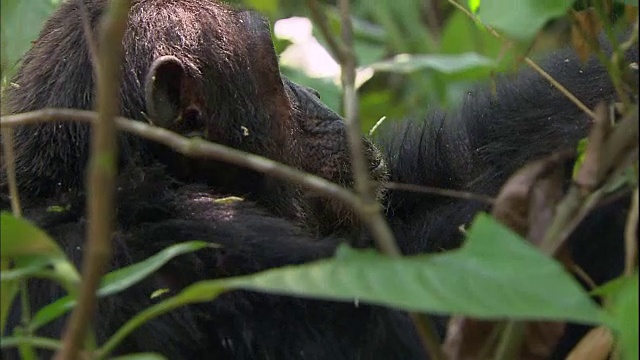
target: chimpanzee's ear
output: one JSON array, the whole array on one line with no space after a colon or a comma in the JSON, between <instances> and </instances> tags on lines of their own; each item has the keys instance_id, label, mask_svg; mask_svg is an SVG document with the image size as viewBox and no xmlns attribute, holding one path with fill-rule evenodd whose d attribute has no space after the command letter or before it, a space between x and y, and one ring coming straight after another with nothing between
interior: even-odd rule
<instances>
[{"instance_id":1,"label":"chimpanzee's ear","mask_svg":"<svg viewBox=\"0 0 640 360\"><path fill-rule=\"evenodd\" d=\"M145 80L145 98L147 114L154 123L162 127L169 127L180 115L182 111L182 87L185 75L185 71L182 62L176 57L167 55L159 57L153 61Z\"/></svg>"}]
</instances>

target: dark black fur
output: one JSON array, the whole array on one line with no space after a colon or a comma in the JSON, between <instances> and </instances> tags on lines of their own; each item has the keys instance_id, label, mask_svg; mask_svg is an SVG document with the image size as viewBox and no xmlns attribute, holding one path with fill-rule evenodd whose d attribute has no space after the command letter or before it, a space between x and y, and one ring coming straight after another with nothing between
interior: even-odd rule
<instances>
[{"instance_id":1,"label":"dark black fur","mask_svg":"<svg viewBox=\"0 0 640 360\"><path fill-rule=\"evenodd\" d=\"M232 200L216 203L220 196L209 191L206 186L188 185L177 190L160 168L135 168L123 172L118 195L119 202L113 266L120 267L141 260L173 243L198 239L218 244L221 248L207 249L178 258L153 277L119 295L102 300L97 310L98 338L102 342L134 314L195 281L247 274L270 268L302 263L331 256L339 241L336 237L312 238L286 220L269 214L246 201ZM384 359L423 358L409 319L402 313L369 306L333 303L267 295L249 292L231 292L223 295L214 302L188 306L161 317L134 332L118 349L118 353L156 351L172 359L253 359L257 358L304 359ZM60 203L43 203L26 211L25 216L35 220L42 228L59 241L65 251L78 265L84 244L85 220L81 218L84 204L80 197ZM32 304L37 308L65 294L60 288L45 280L33 280L30 284ZM58 337L63 323L59 320L38 331L43 336ZM156 289L170 288L171 292L152 301L149 297ZM51 204L69 209L62 213L45 211ZM19 323L19 311L14 311L9 321L10 328ZM14 353L6 352L4 359L16 358Z\"/></svg>"},{"instance_id":2,"label":"dark black fur","mask_svg":"<svg viewBox=\"0 0 640 360\"><path fill-rule=\"evenodd\" d=\"M343 120L319 102L313 92L281 79L266 20L252 12L237 12L214 2L198 0L134 0L124 41L125 57L121 93L121 114L144 122L148 115L156 124L189 135L195 133L207 139L276 159L346 185L351 183ZM124 293L101 301L98 311L98 341L102 341L134 314L150 304L150 292L163 286L174 292L196 280L236 275L331 256L338 238L315 238L303 231L326 233L344 215L339 206L314 197L303 196L297 188L250 171L210 161L188 159L161 146L129 136L121 137L114 268L140 260L174 242L198 239L224 245L221 250L201 252L176 261L147 282ZM350 358L359 352L365 358L421 357L419 347L406 314L377 308L238 292L225 295L215 303L192 306L163 317L131 335L117 352L157 351L173 359L211 358L236 359L261 357L288 358ZM16 134L17 172L25 215L51 234L62 246L76 265L80 264L84 235L84 173L88 155L89 128L83 124L61 123L17 128ZM13 82L20 85L7 91L9 112L21 112L47 107L92 108L93 82L90 58L83 37L78 1L66 2L47 22L38 41L26 55ZM34 280L29 285L33 308L38 308L63 294L59 288L48 282ZM105 5L105 0L85 2L94 28ZM367 141L373 174L384 176L377 150ZM241 196L248 200L228 205L215 204L214 200L228 195ZM62 321L43 328L38 334L59 337ZM8 332L20 323L18 305L12 311ZM62 206L64 213L46 211L50 205ZM355 327L362 328L350 334L339 330ZM17 354L6 351L4 358L13 358ZM2 208L9 208L5 194Z\"/></svg>"},{"instance_id":3,"label":"dark black fur","mask_svg":"<svg viewBox=\"0 0 640 360\"><path fill-rule=\"evenodd\" d=\"M410 120L388 124L379 131L380 137L377 142L385 154L392 181L464 190L479 194L494 196L509 177L526 163L557 151L575 149L579 140L587 135L592 120L540 75L528 68L513 75L498 76L494 95L486 85L468 92L458 112L448 113L433 111L426 120ZM471 220L474 213L485 207L478 203L398 191L391 192L388 203L392 221L401 232L406 253L449 249L458 245L462 234L454 227L446 225L451 223L464 224ZM607 73L597 60L592 58L587 64L582 64L571 49L556 51L540 65L588 107L593 109L599 101L614 101L615 91ZM628 62L638 62L637 47L627 53Z\"/></svg>"},{"instance_id":4,"label":"dark black fur","mask_svg":"<svg viewBox=\"0 0 640 360\"><path fill-rule=\"evenodd\" d=\"M351 182L342 120L319 103L311 92L280 78L271 44L265 45L264 22L249 13L239 13L205 0L135 0L125 41L126 55L121 114L144 121L141 112L152 109L161 125L186 134L197 131L212 140L273 158L347 185ZM197 239L223 245L218 249L207 249L176 259L153 277L119 295L102 300L97 313L98 341L102 341L129 317L154 302L148 298L155 289L169 287L172 293L197 280L238 275L331 256L340 237L314 235L331 233L344 211L333 203L301 196L299 189L261 175L224 164L186 159L164 148L132 137L122 137L114 268L139 261L173 243ZM188 306L157 319L128 337L117 353L157 351L172 359L418 359L425 358L406 314L377 307L309 300L233 291L210 303ZM495 98L483 89L469 94L458 114L433 113L427 120L400 122L380 131L384 158L393 181L468 190L494 196L511 173L527 162L559 149L572 148L588 132L588 118L538 75L525 70L516 77L499 81ZM27 216L57 239L77 265L84 241L83 175L87 160L88 128L77 124L50 124L19 129L16 135L18 176ZM93 100L92 70L82 34L79 12L73 0L64 5L47 23L39 40L27 55L14 81L21 86L9 91L9 110L14 113L46 107L90 108ZM458 228L484 207L477 203L392 191L387 198L389 220L405 254L446 250L458 246L461 238ZM627 209L624 199L598 211L574 236L575 258L599 284L619 274L622 267L622 230ZM611 100L614 93L605 71L593 61L581 68L573 55L559 52L546 63L546 69L590 107L600 100ZM37 309L64 294L60 289L45 281L30 282L31 307ZM155 108L145 103L145 92L162 100L167 86L181 89L185 81L196 93L180 92L179 101L159 102ZM373 147L368 146L372 169L378 180L386 176ZM144 82L153 63L167 76L145 88ZM87 3L94 27L105 1L98 0ZM558 351L563 352L575 343L582 329L571 331ZM49 325L40 335L59 337L62 322ZM8 324L10 330L19 324L19 311L15 306ZM247 197L247 201L214 202L227 195ZM180 63L153 61L164 55L174 56ZM46 210L51 204L69 208L60 214ZM184 120L174 122L173 118L172 110ZM16 356L5 351L4 359Z\"/></svg>"}]
</instances>

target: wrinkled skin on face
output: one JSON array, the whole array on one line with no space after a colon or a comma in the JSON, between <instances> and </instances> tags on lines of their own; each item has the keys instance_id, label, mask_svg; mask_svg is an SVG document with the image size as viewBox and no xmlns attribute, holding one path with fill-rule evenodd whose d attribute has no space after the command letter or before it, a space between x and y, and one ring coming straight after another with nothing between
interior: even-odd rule
<instances>
[{"instance_id":1,"label":"wrinkled skin on face","mask_svg":"<svg viewBox=\"0 0 640 360\"><path fill-rule=\"evenodd\" d=\"M299 142L302 152L308 156L302 162L304 170L310 172L347 187L353 187L354 181L351 165L351 158L346 124L342 118L321 102L318 94L315 90L304 87L284 78L285 88L293 106L293 119L302 132ZM327 199L310 199L312 210L317 218L326 223L317 224L321 233L326 234L337 229L348 230L353 230L355 224L359 222L352 210L338 201ZM385 181L388 175L387 167L377 147L369 140L363 137L363 147L368 165L372 189L379 201L382 197L384 191L376 183ZM325 224L332 224L328 228Z\"/></svg>"}]
</instances>

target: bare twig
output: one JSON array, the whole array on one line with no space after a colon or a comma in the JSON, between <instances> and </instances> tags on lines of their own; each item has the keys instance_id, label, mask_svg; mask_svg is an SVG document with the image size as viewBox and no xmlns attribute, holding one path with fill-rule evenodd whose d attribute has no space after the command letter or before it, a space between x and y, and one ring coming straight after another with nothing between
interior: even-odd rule
<instances>
[{"instance_id":1,"label":"bare twig","mask_svg":"<svg viewBox=\"0 0 640 360\"><path fill-rule=\"evenodd\" d=\"M528 57L524 57L523 59L525 63L551 83L557 89L572 102L585 113L593 119L597 116L582 102L567 89ZM473 20L478 21L477 17L455 1L456 0L446 0L451 4ZM500 40L506 41L497 31L490 26L484 24L484 26L489 32L493 36Z\"/></svg>"},{"instance_id":2,"label":"bare twig","mask_svg":"<svg viewBox=\"0 0 640 360\"><path fill-rule=\"evenodd\" d=\"M401 252L397 245L393 234L382 213L382 209L372 193L372 185L367 168L367 164L362 147L358 109L358 100L355 86L356 68L356 60L353 48L353 30L350 15L350 0L340 0L341 30L341 43L332 36L323 13L320 10L316 0L307 0L314 21L319 27L331 49L336 56L341 66L341 79L344 92L343 99L345 118L348 125L348 131L352 168L356 190L362 203L362 221L367 226L379 249L385 254L396 257L402 256ZM426 350L433 360L444 359L433 327L429 320L417 313L412 313L410 315Z\"/></svg>"},{"instance_id":3,"label":"bare twig","mask_svg":"<svg viewBox=\"0 0 640 360\"><path fill-rule=\"evenodd\" d=\"M541 75L562 93L566 97L591 118L595 120L595 113L591 110L572 93L556 80L549 74L532 60L528 57L524 57L524 62Z\"/></svg>"},{"instance_id":4,"label":"bare twig","mask_svg":"<svg viewBox=\"0 0 640 360\"><path fill-rule=\"evenodd\" d=\"M480 202L488 205L492 205L495 203L495 199L489 196L469 192L465 191L442 188L411 184L392 182L385 182L380 185L387 189L429 194L446 197L459 199Z\"/></svg>"},{"instance_id":5,"label":"bare twig","mask_svg":"<svg viewBox=\"0 0 640 360\"><path fill-rule=\"evenodd\" d=\"M114 120L119 111L120 68L123 55L122 41L126 28L131 1L111 1L101 25L100 42L98 49L97 86L97 99L98 121L94 123L92 135L92 148L89 169L87 205L88 210L87 249L83 256L82 276L78 303L70 317L63 338L63 348L56 353L55 360L74 360L77 356L88 325L94 315L96 299L96 290L101 277L105 271L111 255L111 238L113 227L114 195L117 172L116 168L117 158L117 130Z\"/></svg>"},{"instance_id":6,"label":"bare twig","mask_svg":"<svg viewBox=\"0 0 640 360\"><path fill-rule=\"evenodd\" d=\"M317 0L307 0L307 5L310 11L311 17L313 21L319 28L329 48L336 58L337 61L341 64L344 62L347 55L348 49L332 34L326 18Z\"/></svg>"},{"instance_id":7,"label":"bare twig","mask_svg":"<svg viewBox=\"0 0 640 360\"><path fill-rule=\"evenodd\" d=\"M436 38L440 38L442 31L442 27L443 19L442 12L440 8L440 2L437 0L426 0L423 4L424 11L425 17L425 22L430 33L431 33L432 41Z\"/></svg>"},{"instance_id":8,"label":"bare twig","mask_svg":"<svg viewBox=\"0 0 640 360\"><path fill-rule=\"evenodd\" d=\"M19 193L17 185L16 176L15 160L13 136L13 129L8 128L6 129L2 129L3 145L3 160L5 164L5 167L10 196L12 212L14 216L19 217L21 216L21 208L19 198Z\"/></svg>"},{"instance_id":9,"label":"bare twig","mask_svg":"<svg viewBox=\"0 0 640 360\"><path fill-rule=\"evenodd\" d=\"M6 337L2 337L2 348L8 348L19 347L24 344L28 344L35 348L52 350L54 351L59 349L63 346L59 341L49 338L32 336L28 336L16 335L18 336Z\"/></svg>"},{"instance_id":10,"label":"bare twig","mask_svg":"<svg viewBox=\"0 0 640 360\"><path fill-rule=\"evenodd\" d=\"M637 232L639 212L639 194L637 186L632 197L632 203L628 215L627 222L625 228L625 275L630 276L634 271L636 267L638 250L637 245L638 240L637 237Z\"/></svg>"},{"instance_id":11,"label":"bare twig","mask_svg":"<svg viewBox=\"0 0 640 360\"><path fill-rule=\"evenodd\" d=\"M341 201L354 209L360 217L369 213L363 212L360 199L350 191L319 176L304 172L261 156L256 155L218 144L195 138L187 138L171 131L142 122L121 117L117 117L115 121L119 130L165 145L182 154L189 156L209 158L247 168L283 180L292 182L321 195ZM36 111L0 117L0 127L5 128L47 122L63 121L84 122L92 123L97 121L97 114L91 111L70 109L45 109Z\"/></svg>"},{"instance_id":12,"label":"bare twig","mask_svg":"<svg viewBox=\"0 0 640 360\"><path fill-rule=\"evenodd\" d=\"M639 23L640 19L636 19L636 20L633 25L631 33L628 39L622 43L620 44L619 48L621 52L625 52L629 50L638 40L639 32Z\"/></svg>"},{"instance_id":13,"label":"bare twig","mask_svg":"<svg viewBox=\"0 0 640 360\"><path fill-rule=\"evenodd\" d=\"M589 212L593 209L606 193L606 177L625 170L619 167L625 167L629 158L625 154L630 151L638 148L638 107L636 106L620 121L602 146L600 157L600 171L598 171L597 176L592 182L600 185L600 188L589 193L585 193L584 189L575 185L570 188L568 193L557 208L556 215L545 236L540 247L543 252L549 255L554 255L564 244L568 237Z\"/></svg>"},{"instance_id":14,"label":"bare twig","mask_svg":"<svg viewBox=\"0 0 640 360\"><path fill-rule=\"evenodd\" d=\"M400 257L401 253L395 242L394 236L383 215L381 206L376 200L372 193L372 185L368 171L367 163L362 146L362 137L360 130L357 93L355 87L355 74L356 61L353 49L353 35L349 7L349 0L340 0L340 8L342 28L342 41L345 46L344 61L341 65L342 71L342 83L344 91L344 107L345 117L348 127L349 142L352 167L356 190L369 214L363 219L365 224L369 227L378 247L386 254Z\"/></svg>"},{"instance_id":15,"label":"bare twig","mask_svg":"<svg viewBox=\"0 0 640 360\"><path fill-rule=\"evenodd\" d=\"M100 63L98 57L98 45L97 47L95 36L92 28L89 11L88 12L87 6L84 0L82 1L78 1L79 5L79 9L83 28L84 39L88 49L90 58L92 63L93 72L95 77L98 78L99 74L99 69Z\"/></svg>"},{"instance_id":16,"label":"bare twig","mask_svg":"<svg viewBox=\"0 0 640 360\"><path fill-rule=\"evenodd\" d=\"M498 343L494 360L508 360L517 358L519 351L524 339L524 335L526 327L526 323L521 321L508 321Z\"/></svg>"},{"instance_id":17,"label":"bare twig","mask_svg":"<svg viewBox=\"0 0 640 360\"><path fill-rule=\"evenodd\" d=\"M356 190L370 216L364 216L364 222L368 227L377 245L385 254L396 257L403 256L396 243L394 235L382 213L382 209L372 193L372 185L367 168L367 163L362 146L358 108L358 99L355 86L356 68L356 61L353 42L353 30L350 15L350 0L340 0L341 27L343 50L341 66L342 74L342 84L344 91L344 107L345 117L348 127L352 167ZM430 320L419 313L409 313L424 347L432 360L445 360L438 337Z\"/></svg>"}]
</instances>

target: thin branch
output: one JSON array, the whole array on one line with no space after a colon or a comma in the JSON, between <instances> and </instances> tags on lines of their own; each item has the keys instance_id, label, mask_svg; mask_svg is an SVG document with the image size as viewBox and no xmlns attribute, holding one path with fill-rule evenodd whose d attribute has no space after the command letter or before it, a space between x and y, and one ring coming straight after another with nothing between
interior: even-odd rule
<instances>
[{"instance_id":1,"label":"thin branch","mask_svg":"<svg viewBox=\"0 0 640 360\"><path fill-rule=\"evenodd\" d=\"M359 119L358 98L355 86L356 70L356 60L353 41L353 29L350 14L350 0L340 0L341 30L341 35L344 52L341 57L341 77L344 94L343 102L349 140L352 170L356 189L363 204L363 208L368 214L363 215L363 221L367 226L378 247L384 253L393 257L401 257L402 254L396 243L395 238L382 212L382 208L372 193L372 183L369 176L367 161L364 154L362 142L361 128ZM424 347L431 359L436 360L445 359L438 337L429 318L418 313L409 313Z\"/></svg>"},{"instance_id":2,"label":"thin branch","mask_svg":"<svg viewBox=\"0 0 640 360\"><path fill-rule=\"evenodd\" d=\"M62 343L55 339L41 337L29 336L15 336L11 337L2 337L2 349L18 347L24 344L28 344L35 348L53 350L58 350L62 347Z\"/></svg>"},{"instance_id":3,"label":"thin branch","mask_svg":"<svg viewBox=\"0 0 640 360\"><path fill-rule=\"evenodd\" d=\"M596 116L594 112L590 109L572 93L556 80L536 63L528 57L524 57L524 62L528 65L542 76L561 92L566 97L585 113L594 120Z\"/></svg>"},{"instance_id":4,"label":"thin branch","mask_svg":"<svg viewBox=\"0 0 640 360\"><path fill-rule=\"evenodd\" d=\"M164 145L186 156L205 157L247 168L276 178L294 183L321 195L341 201L354 209L360 217L368 213L363 211L360 199L350 191L321 177L308 173L263 157L218 144L195 138L187 138L168 130L139 121L118 117L115 120L117 128L126 132ZM45 122L67 121L92 123L97 121L97 114L92 111L69 109L45 109L36 111L0 117L0 124L1 128L35 124Z\"/></svg>"},{"instance_id":5,"label":"thin branch","mask_svg":"<svg viewBox=\"0 0 640 360\"><path fill-rule=\"evenodd\" d=\"M7 176L7 182L9 189L11 206L13 215L17 217L21 217L21 209L17 184L16 177L15 159L14 146L13 129L8 128L6 129L2 129L3 145L3 159L5 164L5 168Z\"/></svg>"},{"instance_id":6,"label":"thin branch","mask_svg":"<svg viewBox=\"0 0 640 360\"><path fill-rule=\"evenodd\" d=\"M116 167L118 154L117 147L117 130L114 120L119 111L120 68L123 56L123 48L122 41L127 25L130 1L122 0L120 1L111 1L101 23L100 42L98 49L97 86L97 99L98 121L93 124L92 139L92 148L89 168L87 206L88 211L87 250L83 255L82 274L78 303L68 321L63 338L63 348L56 353L55 360L75 360L87 333L87 327L94 315L96 300L96 290L109 262L112 250L111 238L113 229L114 195L117 172Z\"/></svg>"},{"instance_id":7,"label":"thin branch","mask_svg":"<svg viewBox=\"0 0 640 360\"><path fill-rule=\"evenodd\" d=\"M528 57L524 57L523 59L526 64L541 75L547 80L572 102L585 113L593 119L597 116L581 101L576 97L567 89L533 61ZM451 4L473 20L481 23L476 16L459 4L454 0L446 0ZM490 26L483 24L483 25L489 32L493 36L500 40L505 41L505 39L494 29Z\"/></svg>"},{"instance_id":8,"label":"thin branch","mask_svg":"<svg viewBox=\"0 0 640 360\"><path fill-rule=\"evenodd\" d=\"M541 250L547 254L554 255L585 216L593 209L606 193L607 186L615 176L623 172L630 159L637 161L638 135L638 109L636 105L616 126L603 145L599 165L601 170L597 174L599 178L592 180L596 184L600 184L600 188L587 194L584 189L575 185L570 188L568 193L557 208L556 215L541 244ZM631 157L623 155L633 149L635 150ZM610 180L605 182L606 178Z\"/></svg>"},{"instance_id":9,"label":"thin branch","mask_svg":"<svg viewBox=\"0 0 640 360\"><path fill-rule=\"evenodd\" d=\"M382 209L372 193L372 183L369 177L367 162L362 146L362 136L360 132L360 127L358 109L358 99L355 87L355 75L356 59L353 50L353 34L349 8L349 0L340 0L340 7L342 30L342 41L345 46L344 60L341 64L342 72L342 83L344 91L344 109L347 126L350 147L351 163L356 190L369 216L364 217L364 223L368 226L375 241L379 248L386 254L394 256L401 256L401 253L395 242L393 234L382 213Z\"/></svg>"},{"instance_id":10,"label":"thin branch","mask_svg":"<svg viewBox=\"0 0 640 360\"><path fill-rule=\"evenodd\" d=\"M420 185L391 182L385 182L380 185L386 189L390 189L404 191L430 194L440 196L460 199L464 200L475 201L489 205L493 205L495 203L495 199L489 196L464 191L442 188L432 187Z\"/></svg>"},{"instance_id":11,"label":"thin branch","mask_svg":"<svg viewBox=\"0 0 640 360\"><path fill-rule=\"evenodd\" d=\"M508 321L502 333L498 343L494 360L508 360L517 358L518 353L523 341L526 328L526 323L521 321Z\"/></svg>"},{"instance_id":12,"label":"thin branch","mask_svg":"<svg viewBox=\"0 0 640 360\"><path fill-rule=\"evenodd\" d=\"M632 28L631 34L630 35L628 39L621 44L620 44L619 48L621 52L625 52L629 50L637 41L638 43L639 29L639 23L640 19L636 19Z\"/></svg>"},{"instance_id":13,"label":"thin branch","mask_svg":"<svg viewBox=\"0 0 640 360\"><path fill-rule=\"evenodd\" d=\"M78 2L79 4L79 8L83 29L84 39L88 49L91 61L94 75L97 79L99 75L99 70L100 63L98 57L98 48L95 37L92 27L89 11L86 4L84 0Z\"/></svg>"},{"instance_id":14,"label":"thin branch","mask_svg":"<svg viewBox=\"0 0 640 360\"><path fill-rule=\"evenodd\" d=\"M625 229L625 275L630 276L634 271L637 265L638 245L637 233L639 212L639 195L638 188L637 186L632 197L632 203L629 211Z\"/></svg>"},{"instance_id":15,"label":"thin branch","mask_svg":"<svg viewBox=\"0 0 640 360\"><path fill-rule=\"evenodd\" d=\"M307 4L310 11L312 20L318 27L329 47L339 63L342 64L345 60L348 51L344 44L340 43L339 39L333 36L325 16L317 0L307 0Z\"/></svg>"}]
</instances>

